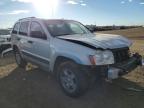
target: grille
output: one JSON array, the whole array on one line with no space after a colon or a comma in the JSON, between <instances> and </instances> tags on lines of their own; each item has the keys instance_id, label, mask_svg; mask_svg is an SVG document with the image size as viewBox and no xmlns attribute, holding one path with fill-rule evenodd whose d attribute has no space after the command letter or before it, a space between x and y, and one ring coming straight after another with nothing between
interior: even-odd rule
<instances>
[{"instance_id":1,"label":"grille","mask_svg":"<svg viewBox=\"0 0 144 108\"><path fill-rule=\"evenodd\" d=\"M129 59L130 57L130 55L129 48L119 48L121 49L116 49L112 50L114 57L115 63L118 63L123 62Z\"/></svg>"}]
</instances>

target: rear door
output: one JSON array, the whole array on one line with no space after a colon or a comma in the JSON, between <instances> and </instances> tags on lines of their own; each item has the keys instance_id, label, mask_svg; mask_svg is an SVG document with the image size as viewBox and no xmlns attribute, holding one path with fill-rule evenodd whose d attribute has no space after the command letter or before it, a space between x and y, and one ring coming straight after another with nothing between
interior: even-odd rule
<instances>
[{"instance_id":1,"label":"rear door","mask_svg":"<svg viewBox=\"0 0 144 108\"><path fill-rule=\"evenodd\" d=\"M30 38L28 33L30 22L29 20L23 20L25 21L21 21L18 34L17 39L18 43L17 43L20 48L19 48L21 51L23 56L26 57L26 54L30 52L31 52L32 47L30 43L28 43L28 42Z\"/></svg>"}]
</instances>

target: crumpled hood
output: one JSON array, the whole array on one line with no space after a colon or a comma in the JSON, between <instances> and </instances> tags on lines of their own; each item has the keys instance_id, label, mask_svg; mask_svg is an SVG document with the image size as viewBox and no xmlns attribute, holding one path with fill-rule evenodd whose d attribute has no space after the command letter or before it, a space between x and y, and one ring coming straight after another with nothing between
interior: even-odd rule
<instances>
[{"instance_id":1,"label":"crumpled hood","mask_svg":"<svg viewBox=\"0 0 144 108\"><path fill-rule=\"evenodd\" d=\"M77 43L80 42L82 42L90 45L97 48L108 49L113 49L117 48L128 47L132 45L132 42L126 38L122 36L109 34L85 34L83 35L70 35L62 36L58 37L58 38L66 40L77 41Z\"/></svg>"}]
</instances>

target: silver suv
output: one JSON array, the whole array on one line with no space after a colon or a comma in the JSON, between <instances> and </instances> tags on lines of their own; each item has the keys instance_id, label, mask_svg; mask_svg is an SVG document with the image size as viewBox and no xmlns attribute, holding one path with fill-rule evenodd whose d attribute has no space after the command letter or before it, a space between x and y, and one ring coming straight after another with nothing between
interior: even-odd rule
<instances>
[{"instance_id":1,"label":"silver suv","mask_svg":"<svg viewBox=\"0 0 144 108\"><path fill-rule=\"evenodd\" d=\"M110 79L115 79L122 75L126 74L137 67L137 66L142 64L141 56L137 53L131 55L129 48L132 44L132 42L126 38L121 36L108 34L94 34L90 31L83 25L77 21L60 19L58 20L48 20L31 17L29 18L25 18L18 20L14 26L11 34L12 38L12 46L14 51L16 62L20 67L25 67L28 61L37 65L41 68L55 75L59 83L63 90L68 96L75 97L81 96L83 94L88 90L90 84L96 77L96 76L100 77L101 76Z\"/></svg>"}]
</instances>

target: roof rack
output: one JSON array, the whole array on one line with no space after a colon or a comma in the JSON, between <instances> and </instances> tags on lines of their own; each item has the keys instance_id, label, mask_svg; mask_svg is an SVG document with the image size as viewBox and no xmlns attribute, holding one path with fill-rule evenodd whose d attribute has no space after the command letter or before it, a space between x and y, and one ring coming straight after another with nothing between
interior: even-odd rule
<instances>
[{"instance_id":1,"label":"roof rack","mask_svg":"<svg viewBox=\"0 0 144 108\"><path fill-rule=\"evenodd\" d=\"M28 17L19 19L20 20L31 18L37 18L35 17Z\"/></svg>"}]
</instances>

